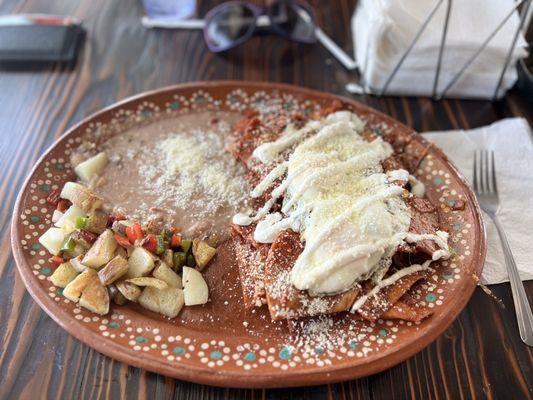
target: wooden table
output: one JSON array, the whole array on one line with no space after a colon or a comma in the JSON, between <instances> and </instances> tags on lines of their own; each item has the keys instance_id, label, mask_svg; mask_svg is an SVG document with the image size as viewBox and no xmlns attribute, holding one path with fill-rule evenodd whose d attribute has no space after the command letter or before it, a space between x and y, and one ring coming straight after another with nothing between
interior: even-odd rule
<instances>
[{"instance_id":1,"label":"wooden table","mask_svg":"<svg viewBox=\"0 0 533 400\"><path fill-rule=\"evenodd\" d=\"M264 36L254 39L227 56L214 56L207 51L200 32L148 31L139 25L142 9L138 0L30 0L26 1L0 0L0 14L30 12L74 15L83 19L89 35L77 65L72 69L55 65L40 71L24 70L0 72L0 255L0 398L22 399L55 398L67 399L96 398L259 399L312 399L473 398L524 399L532 396L533 388L532 350L520 342L508 283L490 288L505 303L505 310L480 289L476 290L472 300L449 329L434 343L411 359L383 373L355 381L318 387L284 390L243 390L214 388L179 381L120 364L92 350L67 334L40 309L25 290L16 270L9 243L10 219L16 195L31 166L50 144L70 126L95 111L127 96L166 85L197 80L233 79L287 82L345 95L344 85L354 78L320 46L299 46L275 37ZM523 116L533 122L533 105L519 92L510 92L504 101L493 104L488 102L447 100L440 102L419 98L384 98L362 97L358 99L421 131L478 127L509 116ZM355 2L351 0L324 3L316 0L314 4L322 27L349 51L351 46L349 21ZM212 2L201 2L200 16L210 8ZM533 281L526 285L530 296L533 292Z\"/></svg>"}]
</instances>

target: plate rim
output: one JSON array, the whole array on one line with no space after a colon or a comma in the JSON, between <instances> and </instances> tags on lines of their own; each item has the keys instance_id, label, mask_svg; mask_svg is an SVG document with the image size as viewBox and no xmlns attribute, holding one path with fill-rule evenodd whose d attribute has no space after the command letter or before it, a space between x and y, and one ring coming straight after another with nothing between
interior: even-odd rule
<instances>
[{"instance_id":1,"label":"plate rim","mask_svg":"<svg viewBox=\"0 0 533 400\"><path fill-rule=\"evenodd\" d=\"M238 372L218 371L195 365L185 364L169 364L151 359L142 353L135 352L112 341L104 341L98 333L88 329L76 329L84 326L56 303L40 289L23 254L19 239L19 229L17 222L22 201L32 177L47 155L52 151L66 138L81 127L98 117L131 102L163 93L193 88L204 89L219 86L263 90L278 90L317 98L337 100L363 108L416 134L424 142L428 141L413 129L391 117L365 104L344 96L291 84L272 82L242 81L233 80L219 80L215 81L198 81L171 85L133 95L112 104L89 115L68 129L47 148L35 162L18 192L11 221L11 246L16 265L26 289L38 304L56 323L81 342L106 356L133 366L164 375L197 383L224 387L247 388L273 388L280 387L309 386L343 381L371 375L385 370L411 357L426 347L440 336L453 322L469 301L476 286L476 282L467 283L462 296L456 296L448 306L450 310L438 320L429 322L426 332L400 347L382 352L379 357L367 363L325 366L312 371L304 370L293 370L256 374L243 371ZM477 200L468 182L455 166L438 147L433 146L431 151L441 157L458 178L472 207L475 231L480 230L475 253L479 255L473 259L474 273L481 275L486 255L486 229Z\"/></svg>"}]
</instances>

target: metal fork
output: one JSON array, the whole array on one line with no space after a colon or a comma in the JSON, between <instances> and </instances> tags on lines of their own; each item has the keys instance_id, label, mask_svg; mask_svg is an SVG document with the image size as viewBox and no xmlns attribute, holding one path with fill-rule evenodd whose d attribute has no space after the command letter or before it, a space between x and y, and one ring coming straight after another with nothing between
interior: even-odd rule
<instances>
[{"instance_id":1,"label":"metal fork","mask_svg":"<svg viewBox=\"0 0 533 400\"><path fill-rule=\"evenodd\" d=\"M481 207L491 218L494 222L499 234L504 254L512 292L521 340L529 346L533 346L533 314L522 282L519 276L518 270L508 241L506 235L497 215L499 204L496 176L494 157L494 152L490 151L490 158L487 149L474 153L473 183L477 198Z\"/></svg>"}]
</instances>

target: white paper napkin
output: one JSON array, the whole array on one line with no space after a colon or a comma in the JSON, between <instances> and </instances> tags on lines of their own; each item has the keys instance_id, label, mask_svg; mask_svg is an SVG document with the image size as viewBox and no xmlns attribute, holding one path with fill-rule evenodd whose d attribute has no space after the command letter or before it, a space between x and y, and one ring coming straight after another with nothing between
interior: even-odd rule
<instances>
[{"instance_id":1,"label":"white paper napkin","mask_svg":"<svg viewBox=\"0 0 533 400\"><path fill-rule=\"evenodd\" d=\"M352 30L354 43L355 57L362 71L362 80L368 89L377 90L381 88L435 5L438 0L360 0L352 19ZM476 51L515 5L514 0L454 0L452 4L439 84L439 91L443 89L465 63ZM446 10L446 2L443 2L399 70L388 88L387 93L405 95L432 95L432 91ZM519 17L516 10L447 94L450 97L492 98L499 77L519 23ZM510 65L514 65L514 61L527 55L526 48L527 44L522 35L519 35ZM503 95L517 80L516 68L508 68L499 95Z\"/></svg>"},{"instance_id":2,"label":"white paper napkin","mask_svg":"<svg viewBox=\"0 0 533 400\"><path fill-rule=\"evenodd\" d=\"M473 154L476 149L494 150L500 205L498 214L509 240L522 280L533 280L533 144L531 130L526 120L522 118L511 118L499 121L489 126L465 131L466 130L424 133L424 137L441 148L468 180L472 182L473 170ZM490 218L485 216L488 246L487 257L481 280L485 284L494 284L508 281L508 276L498 234L494 225Z\"/></svg>"}]
</instances>

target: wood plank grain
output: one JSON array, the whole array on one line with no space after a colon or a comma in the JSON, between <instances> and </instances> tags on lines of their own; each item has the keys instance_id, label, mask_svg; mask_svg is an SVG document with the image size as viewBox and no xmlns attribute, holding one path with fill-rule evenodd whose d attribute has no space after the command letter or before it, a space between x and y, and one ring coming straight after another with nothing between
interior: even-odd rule
<instances>
[{"instance_id":1,"label":"wood plank grain","mask_svg":"<svg viewBox=\"0 0 533 400\"><path fill-rule=\"evenodd\" d=\"M3 173L0 182L0 339L0 399L52 398L69 399L336 399L402 399L410 398L459 399L483 398L494 399L531 399L533 387L533 351L522 344L518 335L509 285L495 285L492 290L506 304L504 309L478 289L468 306L446 332L426 349L405 362L377 375L344 383L305 388L266 390L218 389L175 380L124 365L101 355L72 338L39 309L27 293L16 271L9 244L9 223L16 194L34 162L61 133L90 113L130 95L166 85L197 80L234 79L286 82L345 95L344 84L355 80L355 75L345 70L320 46L302 46L271 36L256 37L227 55L214 55L207 52L200 32L147 30L138 24L142 11L140 2L128 0L25 0L0 0L0 13L35 12L75 15L83 19L89 36L75 68L54 65L41 71L0 71L0 169ZM533 122L533 101L516 91L511 91L504 100L496 103L450 100L438 102L425 98L381 98L361 96L357 99L394 117L418 130L439 130L478 127L508 116L521 116ZM316 9L321 26L347 51L351 51L350 18L356 0L343 0L325 3L315 0L311 4ZM199 14L204 15L216 2L200 1ZM533 281L526 284L529 296L533 295Z\"/></svg>"}]
</instances>

